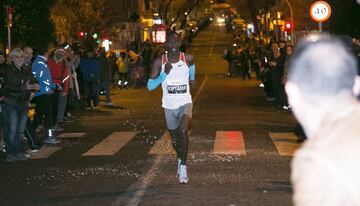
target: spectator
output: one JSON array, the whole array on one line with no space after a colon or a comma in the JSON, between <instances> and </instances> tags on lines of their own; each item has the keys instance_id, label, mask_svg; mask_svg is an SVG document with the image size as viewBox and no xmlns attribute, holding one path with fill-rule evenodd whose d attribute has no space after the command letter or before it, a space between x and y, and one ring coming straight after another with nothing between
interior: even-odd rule
<instances>
[{"instance_id":1,"label":"spectator","mask_svg":"<svg viewBox=\"0 0 360 206\"><path fill-rule=\"evenodd\" d=\"M5 114L3 106L3 101L4 97L3 94L4 78L3 80L6 63L5 60L5 54L4 52L0 50L0 132L1 136L0 141L0 151L1 149L4 153L5 151L5 145L3 140L5 136Z\"/></svg>"},{"instance_id":2,"label":"spectator","mask_svg":"<svg viewBox=\"0 0 360 206\"><path fill-rule=\"evenodd\" d=\"M357 163L360 152L360 128L356 126L360 120L360 106L355 97L360 91L356 60L344 46L334 37L317 35L311 35L298 45L294 51L290 66L288 80L286 84L286 91L295 116L302 125L308 138L304 145L296 152L291 165L292 170L291 179L294 190L293 202L297 206L315 206L360 205L360 181L358 177L360 171L360 167Z\"/></svg>"},{"instance_id":3,"label":"spectator","mask_svg":"<svg viewBox=\"0 0 360 206\"><path fill-rule=\"evenodd\" d=\"M27 117L26 125L25 129L24 134L28 143L30 147L31 152L36 152L44 148L45 146L39 142L37 133L36 132L32 125L32 121L30 116L28 114ZM24 69L28 72L32 73L32 69L33 49L30 47L26 46L23 48L24 54ZM37 84L39 84L38 83L33 75L31 77L30 83ZM31 91L31 94L30 101L32 101L36 91L34 90L35 91Z\"/></svg>"},{"instance_id":4,"label":"spectator","mask_svg":"<svg viewBox=\"0 0 360 206\"><path fill-rule=\"evenodd\" d=\"M52 107L50 99L50 94L54 92L54 90L61 90L61 86L52 82L51 74L49 70L47 62L49 53L47 48L41 48L38 50L38 54L32 65L32 72L40 86L40 90L35 94L35 114L33 122L33 126L35 131L39 125L42 121L44 116L44 126L45 138L44 142L50 144L56 144L60 142L55 136L51 130L53 123L52 111Z\"/></svg>"},{"instance_id":5,"label":"spectator","mask_svg":"<svg viewBox=\"0 0 360 206\"><path fill-rule=\"evenodd\" d=\"M62 87L62 91L56 91L52 94L53 112L53 122L56 124L53 128L54 131L62 131L63 129L61 125L63 124L65 110L67 99L69 83L68 84L69 78L68 68L66 67L65 56L65 49L57 49L54 53L53 57L49 59L48 63L53 83L60 85Z\"/></svg>"},{"instance_id":6,"label":"spectator","mask_svg":"<svg viewBox=\"0 0 360 206\"><path fill-rule=\"evenodd\" d=\"M110 58L109 61L106 57L106 53L105 48L102 47L100 50L99 62L100 66L100 83L98 89L99 90L98 93L100 93L100 90L104 89L106 100L106 104L107 106L111 106L112 104L110 94L110 87L112 78L111 75L111 70L109 62L112 60Z\"/></svg>"},{"instance_id":7,"label":"spectator","mask_svg":"<svg viewBox=\"0 0 360 206\"><path fill-rule=\"evenodd\" d=\"M130 62L130 61L126 53L125 52L121 52L119 57L116 63L118 67L119 79L120 83L119 85L121 89L126 88L127 88L127 75Z\"/></svg>"},{"instance_id":8,"label":"spectator","mask_svg":"<svg viewBox=\"0 0 360 206\"><path fill-rule=\"evenodd\" d=\"M4 75L4 103L6 119L5 141L6 149L6 162L12 162L20 160L22 161L27 159L30 157L24 153L21 147L21 142L25 128L27 117L28 108L30 96L30 90L38 89L38 85L29 83L32 76L30 70L23 69L24 63L23 51L19 48L14 48L11 52L9 56L11 62L5 70Z\"/></svg>"},{"instance_id":9,"label":"spectator","mask_svg":"<svg viewBox=\"0 0 360 206\"><path fill-rule=\"evenodd\" d=\"M285 56L281 53L277 43L273 42L271 46L272 53L269 60L270 70L271 79L272 85L273 90L276 103L276 107L282 110L284 106L286 106L285 100L285 96L284 87L282 84L282 79L284 72Z\"/></svg>"},{"instance_id":10,"label":"spectator","mask_svg":"<svg viewBox=\"0 0 360 206\"><path fill-rule=\"evenodd\" d=\"M64 121L73 121L73 117L71 113L69 112L70 108L78 107L81 99L80 90L79 86L77 68L79 67L81 58L79 54L74 51L73 47L68 47L66 50L66 61L68 72L70 76L69 81L68 102L66 115L64 117Z\"/></svg>"},{"instance_id":11,"label":"spectator","mask_svg":"<svg viewBox=\"0 0 360 206\"><path fill-rule=\"evenodd\" d=\"M94 52L93 50L88 50L86 53L86 57L83 59L81 59L80 66L83 77L84 89L84 94L87 101L87 109L91 109L92 107L91 102L95 108L96 108L99 102L99 99L97 93L97 85L99 81L100 66L98 61L95 57Z\"/></svg>"}]
</instances>

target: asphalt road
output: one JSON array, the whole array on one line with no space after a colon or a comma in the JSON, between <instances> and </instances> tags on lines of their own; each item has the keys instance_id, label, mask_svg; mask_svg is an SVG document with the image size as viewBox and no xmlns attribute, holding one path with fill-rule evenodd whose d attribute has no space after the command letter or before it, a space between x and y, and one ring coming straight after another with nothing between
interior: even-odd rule
<instances>
[{"instance_id":1,"label":"asphalt road","mask_svg":"<svg viewBox=\"0 0 360 206\"><path fill-rule=\"evenodd\" d=\"M56 147L48 147L53 153L47 157L39 155L40 159L33 159L12 164L6 163L4 154L0 154L0 205L50 205L54 206L61 205L81 206L98 205L175 205L230 205L234 206L261 205L291 205L291 185L289 181L291 155L282 155L275 145L276 141L272 140L271 134L288 134L294 131L295 121L290 113L276 110L265 98L257 80L244 80L226 77L227 63L222 58L222 51L231 44L231 34L227 34L222 28L211 26L196 37L190 49L196 63L198 87L192 92L194 101L193 118L193 128L190 135L188 165L189 183L185 185L178 184L175 155L163 145L159 147L159 143L164 142L166 135L164 116L161 106L161 88L149 93L146 88L125 90L115 89L111 92L114 103L124 109L109 109L101 106L93 110L81 110L76 112L76 121L65 124L65 130L57 135L66 134L72 138L62 138L62 142ZM226 134L225 144L244 144L241 153L223 154L216 152L215 146L220 142L216 141L220 134ZM103 142L104 147L116 146L119 142L123 145L109 149L111 154L103 155L87 155L93 147Z\"/></svg>"}]
</instances>

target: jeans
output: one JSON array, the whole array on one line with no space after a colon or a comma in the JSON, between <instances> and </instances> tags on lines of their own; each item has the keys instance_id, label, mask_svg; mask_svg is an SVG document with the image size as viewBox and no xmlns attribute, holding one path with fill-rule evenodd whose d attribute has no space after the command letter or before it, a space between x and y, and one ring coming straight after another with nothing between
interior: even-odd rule
<instances>
[{"instance_id":1,"label":"jeans","mask_svg":"<svg viewBox=\"0 0 360 206\"><path fill-rule=\"evenodd\" d=\"M93 104L95 107L97 106L99 102L99 98L97 94L97 83L94 79L94 81L84 81L84 94L86 98L87 102L87 106L90 107L91 107L91 102L93 102Z\"/></svg>"},{"instance_id":2,"label":"jeans","mask_svg":"<svg viewBox=\"0 0 360 206\"><path fill-rule=\"evenodd\" d=\"M25 128L27 119L28 107L28 105L15 104L5 103L6 125L6 133L5 137L6 151L7 155L11 154L15 155L23 152L21 146L21 142Z\"/></svg>"},{"instance_id":3,"label":"jeans","mask_svg":"<svg viewBox=\"0 0 360 206\"><path fill-rule=\"evenodd\" d=\"M62 95L62 93L60 93L58 99L57 117L57 123L62 123L64 119L64 115L67 104L67 95Z\"/></svg>"},{"instance_id":4,"label":"jeans","mask_svg":"<svg viewBox=\"0 0 360 206\"><path fill-rule=\"evenodd\" d=\"M35 115L33 121L33 128L36 130L39 125L42 121L44 115L44 125L45 129L49 129L53 126L52 109L50 97L50 95L46 94L43 95L35 97Z\"/></svg>"}]
</instances>

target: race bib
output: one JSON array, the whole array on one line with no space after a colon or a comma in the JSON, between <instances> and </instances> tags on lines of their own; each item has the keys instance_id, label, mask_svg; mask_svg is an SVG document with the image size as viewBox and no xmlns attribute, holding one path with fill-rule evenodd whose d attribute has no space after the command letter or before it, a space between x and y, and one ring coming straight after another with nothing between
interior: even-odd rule
<instances>
[{"instance_id":1,"label":"race bib","mask_svg":"<svg viewBox=\"0 0 360 206\"><path fill-rule=\"evenodd\" d=\"M183 85L167 85L167 88L168 94L185 94L187 91L187 85L185 84Z\"/></svg>"}]
</instances>

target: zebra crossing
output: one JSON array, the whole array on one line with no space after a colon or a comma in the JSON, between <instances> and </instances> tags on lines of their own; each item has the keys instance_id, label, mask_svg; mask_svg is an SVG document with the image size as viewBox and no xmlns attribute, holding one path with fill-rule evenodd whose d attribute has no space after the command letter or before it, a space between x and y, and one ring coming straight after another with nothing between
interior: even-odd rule
<instances>
[{"instance_id":1,"label":"zebra crossing","mask_svg":"<svg viewBox=\"0 0 360 206\"><path fill-rule=\"evenodd\" d=\"M214 138L212 150L209 152L213 154L236 155L247 155L246 151L245 138L242 131L216 131ZM106 156L114 155L118 152L140 132L128 131L122 131L120 132L113 132L108 136L81 155L83 157ZM293 156L294 152L302 145L297 142L297 136L293 133L289 133L269 132L268 136L271 140L280 156ZM173 148L170 134L166 131L155 143L148 152L149 155L171 155L175 154L175 150ZM31 153L31 159L44 159L48 158L55 153L61 151L62 147L61 144L58 146L49 146L35 153ZM57 136L60 139L78 139L87 138L87 133L77 132L79 133L63 133Z\"/></svg>"}]
</instances>

